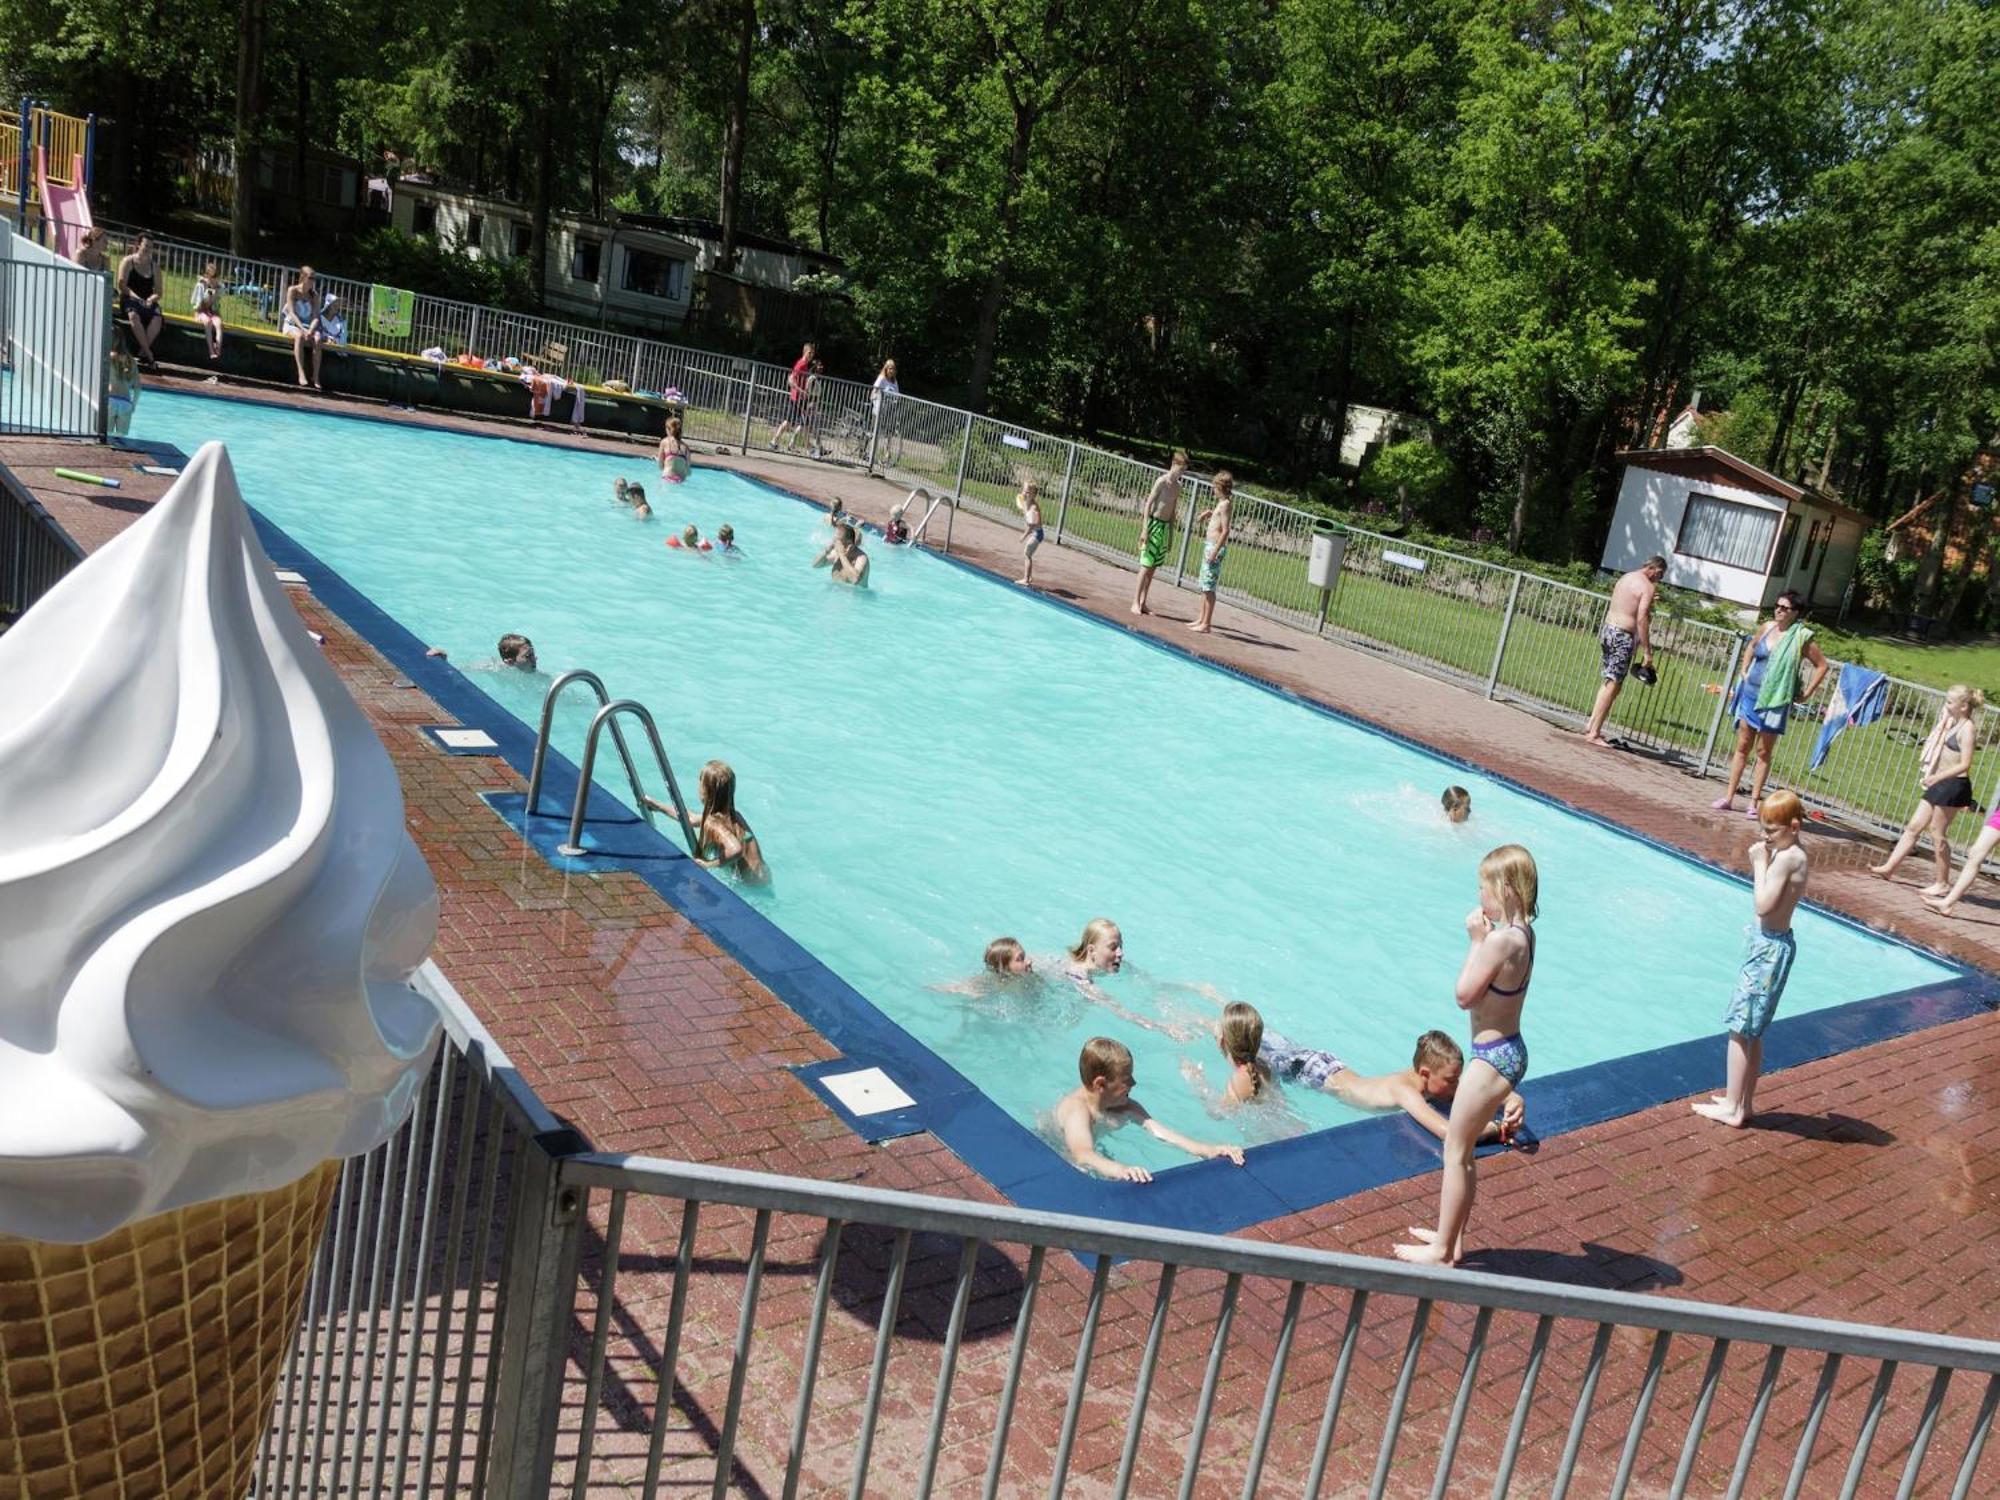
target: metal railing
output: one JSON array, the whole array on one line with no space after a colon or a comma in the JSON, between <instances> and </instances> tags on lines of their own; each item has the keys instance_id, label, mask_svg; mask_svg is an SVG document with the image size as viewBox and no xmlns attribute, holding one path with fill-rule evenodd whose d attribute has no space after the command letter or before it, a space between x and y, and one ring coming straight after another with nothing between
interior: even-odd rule
<instances>
[{"instance_id":1,"label":"metal railing","mask_svg":"<svg viewBox=\"0 0 2000 1500\"><path fill-rule=\"evenodd\" d=\"M0 433L102 438L108 417L109 283L104 276L59 259L0 221Z\"/></svg>"},{"instance_id":2,"label":"metal railing","mask_svg":"<svg viewBox=\"0 0 2000 1500\"><path fill-rule=\"evenodd\" d=\"M33 496L16 492L11 484L0 484L0 615L19 616L82 560L78 549Z\"/></svg>"},{"instance_id":3,"label":"metal railing","mask_svg":"<svg viewBox=\"0 0 2000 1500\"><path fill-rule=\"evenodd\" d=\"M589 383L614 380L640 393L680 392L686 439L748 450L770 446L782 430L792 447L880 473L1004 524L1015 524L1013 497L1026 480L1039 482L1052 542L1136 568L1142 505L1160 471L1156 467L1014 424L906 395L881 397L863 383L821 376L802 405L792 402L788 367L427 296L414 297L409 332L389 335L367 327L368 286L335 276L319 277L349 308L349 341L409 353L431 347L510 355ZM1218 592L1221 599L1289 626L1322 633L1571 725L1583 723L1599 683L1596 638L1608 597L1527 572L1347 526L1238 489L1231 543ZM1614 709L1610 732L1704 776L1727 766L1734 733L1724 710L1742 634L1661 610L1653 617L1659 683L1628 686ZM1879 832L1900 829L1917 797L1909 741L1934 718L1943 696L1933 689L1895 681L1883 724L1844 734L1821 771L1807 771L1818 707L1803 706L1779 749L1770 784L1798 790L1812 805ZM185 305L188 283L210 258L224 266L226 321L275 326L290 269L156 236L170 311ZM1200 562L1193 520L1211 498L1207 480L1187 478L1179 498L1169 583L1188 588ZM1308 583L1306 561L1313 533L1343 532L1348 546L1338 586L1326 595ZM1974 781L1987 789L2000 774L2000 713L1988 712ZM1953 835L1962 844L1977 836L1976 819L1959 819ZM138 231L112 227L121 244Z\"/></svg>"},{"instance_id":4,"label":"metal railing","mask_svg":"<svg viewBox=\"0 0 2000 1500\"><path fill-rule=\"evenodd\" d=\"M427 970L448 1040L402 1132L346 1167L257 1474L256 1496L475 1496L723 1494L1142 1493L1510 1494L1812 1495L1994 1493L1985 1452L2000 1394L2000 1344L1380 1260L854 1186L596 1152L545 1110L445 983Z\"/></svg>"}]
</instances>

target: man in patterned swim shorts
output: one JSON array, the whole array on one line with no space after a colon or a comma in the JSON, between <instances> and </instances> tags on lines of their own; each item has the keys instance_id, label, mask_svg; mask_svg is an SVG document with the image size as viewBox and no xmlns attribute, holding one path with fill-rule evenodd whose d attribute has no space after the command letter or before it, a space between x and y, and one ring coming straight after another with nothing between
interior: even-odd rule
<instances>
[{"instance_id":1,"label":"man in patterned swim shorts","mask_svg":"<svg viewBox=\"0 0 2000 1500\"><path fill-rule=\"evenodd\" d=\"M1174 523L1177 515L1180 483L1189 462L1187 453L1176 450L1172 456L1169 468L1156 479L1142 508L1140 544L1140 570L1130 611L1137 616L1149 613L1146 602L1155 571L1164 564L1170 554Z\"/></svg>"},{"instance_id":2,"label":"man in patterned swim shorts","mask_svg":"<svg viewBox=\"0 0 2000 1500\"><path fill-rule=\"evenodd\" d=\"M1588 744L1609 746L1602 729L1631 669L1635 650L1643 655L1644 667L1640 677L1648 681L1653 659L1649 631L1658 585L1668 568L1665 558L1655 555L1639 567L1624 574L1615 585L1599 637L1603 678L1585 734Z\"/></svg>"}]
</instances>

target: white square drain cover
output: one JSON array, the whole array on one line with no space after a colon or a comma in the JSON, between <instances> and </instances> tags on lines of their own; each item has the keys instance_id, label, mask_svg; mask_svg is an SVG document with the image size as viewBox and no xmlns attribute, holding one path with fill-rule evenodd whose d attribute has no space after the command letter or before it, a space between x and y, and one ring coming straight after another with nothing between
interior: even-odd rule
<instances>
[{"instance_id":1,"label":"white square drain cover","mask_svg":"<svg viewBox=\"0 0 2000 1500\"><path fill-rule=\"evenodd\" d=\"M864 1116L912 1106L916 1101L878 1068L869 1068L848 1073L821 1075L819 1082L853 1115Z\"/></svg>"},{"instance_id":2,"label":"white square drain cover","mask_svg":"<svg viewBox=\"0 0 2000 1500\"><path fill-rule=\"evenodd\" d=\"M457 750L488 749L497 747L497 742L483 730L463 728L440 728L435 731L438 739L449 748Z\"/></svg>"},{"instance_id":3,"label":"white square drain cover","mask_svg":"<svg viewBox=\"0 0 2000 1500\"><path fill-rule=\"evenodd\" d=\"M292 585L304 585L307 581L304 575L296 570L284 569L274 569L275 576L281 584Z\"/></svg>"}]
</instances>

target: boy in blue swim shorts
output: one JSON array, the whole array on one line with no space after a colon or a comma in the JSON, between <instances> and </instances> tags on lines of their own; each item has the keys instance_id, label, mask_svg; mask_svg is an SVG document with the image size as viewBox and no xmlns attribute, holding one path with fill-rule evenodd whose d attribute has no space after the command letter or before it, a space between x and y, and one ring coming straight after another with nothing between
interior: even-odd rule
<instances>
[{"instance_id":1,"label":"boy in blue swim shorts","mask_svg":"<svg viewBox=\"0 0 2000 1500\"><path fill-rule=\"evenodd\" d=\"M1464 1067L1464 1054L1456 1041L1443 1031L1431 1030L1417 1039L1410 1068L1382 1075L1359 1076L1343 1069L1337 1060L1325 1081L1317 1085L1352 1107L1370 1110L1402 1109L1415 1121L1441 1141L1447 1136L1448 1116ZM1525 1104L1518 1092L1509 1092L1496 1119L1486 1122L1477 1138L1479 1142L1509 1142L1524 1120ZM1273 1072L1286 1077L1273 1061Z\"/></svg>"},{"instance_id":2,"label":"boy in blue swim shorts","mask_svg":"<svg viewBox=\"0 0 2000 1500\"><path fill-rule=\"evenodd\" d=\"M1782 996L1796 952L1791 920L1807 882L1808 860L1800 841L1804 807L1794 792L1780 791L1765 798L1757 811L1764 836L1749 851L1756 919L1747 929L1741 969L1724 1018L1729 1033L1726 1092L1690 1105L1695 1113L1739 1129L1752 1118L1755 1088L1761 1073L1762 1039Z\"/></svg>"}]
</instances>

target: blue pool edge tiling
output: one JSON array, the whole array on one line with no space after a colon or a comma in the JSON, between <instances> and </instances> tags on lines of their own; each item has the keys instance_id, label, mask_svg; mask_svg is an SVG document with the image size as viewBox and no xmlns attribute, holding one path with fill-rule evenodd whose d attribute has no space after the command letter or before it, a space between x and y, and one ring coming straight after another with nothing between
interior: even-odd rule
<instances>
[{"instance_id":1,"label":"blue pool edge tiling","mask_svg":"<svg viewBox=\"0 0 2000 1500\"><path fill-rule=\"evenodd\" d=\"M1434 1170L1440 1165L1436 1140L1403 1114L1377 1116L1250 1148L1241 1169L1223 1160L1192 1162L1157 1173L1150 1184L1112 1183L1079 1171L740 896L598 785L592 788L586 826L587 859L558 856L578 778L574 763L550 749L539 816L527 818L524 793L496 791L485 796L493 811L553 865L573 872L629 869L690 920L843 1055L792 1070L836 1116L867 1138L881 1140L927 1130L1009 1200L1023 1207L1212 1233L1234 1231ZM495 755L525 778L533 758L534 732L331 568L253 507L258 534L275 565L301 573L315 596L449 715L495 739ZM1833 909L1814 906L1823 916L1912 950L1953 972L1946 981L1775 1021L1766 1035L1766 1073L2000 1008L2000 981ZM1723 1041L1719 1024L1714 1035L1527 1081L1523 1088L1535 1140L1541 1141L1721 1085ZM1024 588L1028 596L1357 728L1490 778L1536 800L1740 881L1737 872L1602 817L1561 804L1522 782L1057 599ZM916 1101L890 1118L852 1116L818 1081L825 1072L879 1066ZM1018 587L948 555L941 559L1002 587ZM815 503L776 484L737 475L803 505ZM499 441L533 441L506 434L478 434Z\"/></svg>"}]
</instances>

